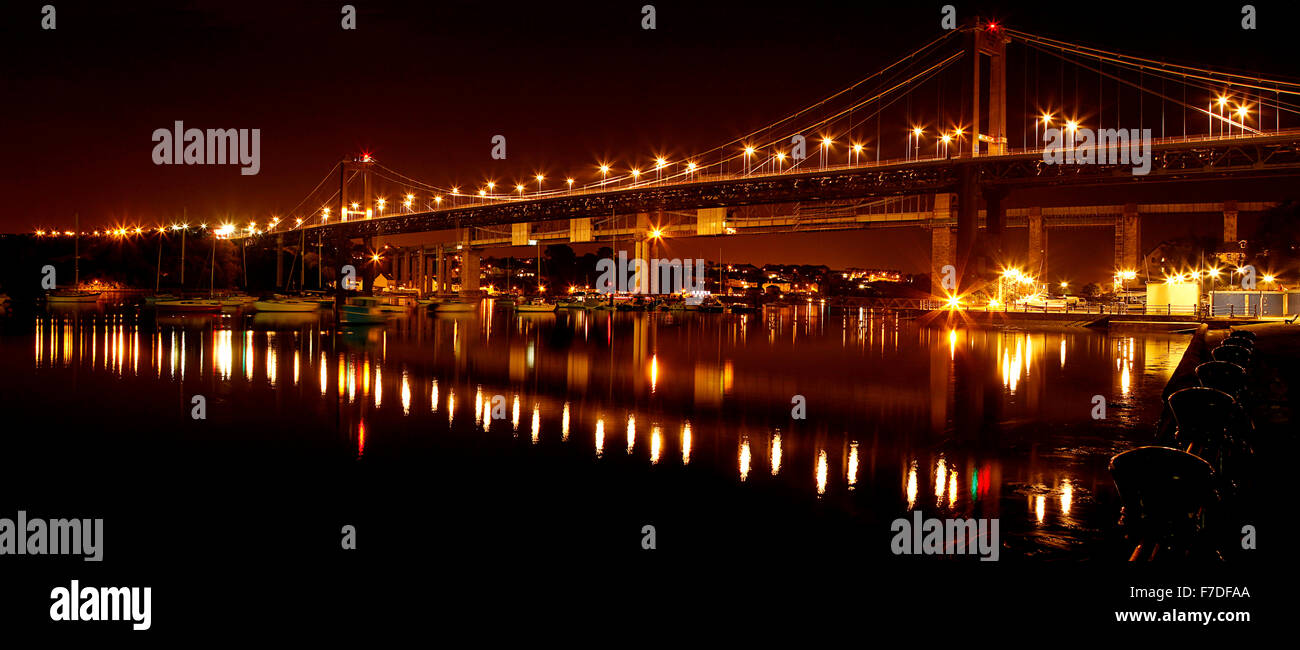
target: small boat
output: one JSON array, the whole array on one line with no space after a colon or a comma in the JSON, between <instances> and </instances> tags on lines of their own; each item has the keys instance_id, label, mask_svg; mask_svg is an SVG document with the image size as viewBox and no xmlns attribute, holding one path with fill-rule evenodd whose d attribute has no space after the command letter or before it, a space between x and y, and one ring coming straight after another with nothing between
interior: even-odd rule
<instances>
[{"instance_id":1,"label":"small boat","mask_svg":"<svg viewBox=\"0 0 1300 650\"><path fill-rule=\"evenodd\" d=\"M387 314L383 308L385 306L381 299L370 297L357 297L351 299L340 307L338 313L340 322L350 324L377 324L386 322Z\"/></svg>"},{"instance_id":2,"label":"small boat","mask_svg":"<svg viewBox=\"0 0 1300 650\"><path fill-rule=\"evenodd\" d=\"M46 295L47 302L52 303L90 303L97 302L102 292L74 290L55 290Z\"/></svg>"},{"instance_id":3,"label":"small boat","mask_svg":"<svg viewBox=\"0 0 1300 650\"><path fill-rule=\"evenodd\" d=\"M473 302L458 300L448 300L429 307L437 313L464 313L474 311L478 306L478 302Z\"/></svg>"},{"instance_id":4,"label":"small boat","mask_svg":"<svg viewBox=\"0 0 1300 650\"><path fill-rule=\"evenodd\" d=\"M526 302L515 305L516 312L523 313L547 313L554 312L558 306L554 303L549 303L539 299Z\"/></svg>"},{"instance_id":5,"label":"small boat","mask_svg":"<svg viewBox=\"0 0 1300 650\"><path fill-rule=\"evenodd\" d=\"M728 311L733 314L746 314L755 313L759 310L754 306L742 303L734 303L729 306Z\"/></svg>"},{"instance_id":6,"label":"small boat","mask_svg":"<svg viewBox=\"0 0 1300 650\"><path fill-rule=\"evenodd\" d=\"M493 301L495 305L507 306L511 306L516 304L516 299L514 296L506 295L496 297Z\"/></svg>"},{"instance_id":7,"label":"small boat","mask_svg":"<svg viewBox=\"0 0 1300 650\"><path fill-rule=\"evenodd\" d=\"M172 300L162 301L155 303L155 308L161 312L175 313L212 312L216 312L221 310L222 304L220 300L194 299L178 299Z\"/></svg>"},{"instance_id":8,"label":"small boat","mask_svg":"<svg viewBox=\"0 0 1300 650\"><path fill-rule=\"evenodd\" d=\"M257 312L304 312L315 311L320 307L319 303L313 300L279 299L273 299L271 300L258 300L252 303L254 308Z\"/></svg>"},{"instance_id":9,"label":"small boat","mask_svg":"<svg viewBox=\"0 0 1300 650\"><path fill-rule=\"evenodd\" d=\"M178 300L180 297L169 293L157 294L144 297L143 302L145 306L154 306L157 302L166 301Z\"/></svg>"}]
</instances>

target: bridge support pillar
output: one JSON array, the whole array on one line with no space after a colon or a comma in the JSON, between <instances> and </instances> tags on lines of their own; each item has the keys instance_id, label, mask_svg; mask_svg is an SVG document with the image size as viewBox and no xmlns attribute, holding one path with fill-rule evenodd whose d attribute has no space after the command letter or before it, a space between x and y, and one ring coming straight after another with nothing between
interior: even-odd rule
<instances>
[{"instance_id":1,"label":"bridge support pillar","mask_svg":"<svg viewBox=\"0 0 1300 650\"><path fill-rule=\"evenodd\" d=\"M447 272L446 263L446 253L445 248L442 244L438 244L435 251L433 264L434 266L433 291L436 295L446 291Z\"/></svg>"},{"instance_id":2,"label":"bridge support pillar","mask_svg":"<svg viewBox=\"0 0 1300 650\"><path fill-rule=\"evenodd\" d=\"M460 271L461 287L461 295L478 297L480 278L480 262L481 252L467 248L462 251Z\"/></svg>"},{"instance_id":3,"label":"bridge support pillar","mask_svg":"<svg viewBox=\"0 0 1300 650\"><path fill-rule=\"evenodd\" d=\"M1236 244L1238 238L1238 208L1237 201L1233 200L1223 202L1223 242Z\"/></svg>"},{"instance_id":4,"label":"bridge support pillar","mask_svg":"<svg viewBox=\"0 0 1300 650\"><path fill-rule=\"evenodd\" d=\"M281 233L276 235L275 253L276 261L276 281L275 285L276 289L281 289L284 285L284 274L285 270L283 266L283 259L285 250L284 243L284 235Z\"/></svg>"},{"instance_id":5,"label":"bridge support pillar","mask_svg":"<svg viewBox=\"0 0 1300 650\"><path fill-rule=\"evenodd\" d=\"M996 266L1004 262L1003 240L1004 236L1005 214L1003 199L1006 197L1003 191L992 189L985 189L984 194L986 207L985 228L986 239L983 254L983 262L981 270L983 273L998 272Z\"/></svg>"},{"instance_id":6,"label":"bridge support pillar","mask_svg":"<svg viewBox=\"0 0 1300 650\"><path fill-rule=\"evenodd\" d=\"M1047 241L1041 207L1029 207L1028 220L1029 235L1028 240L1028 267L1027 271L1034 274L1041 279L1045 279L1047 272Z\"/></svg>"},{"instance_id":7,"label":"bridge support pillar","mask_svg":"<svg viewBox=\"0 0 1300 650\"><path fill-rule=\"evenodd\" d=\"M427 247L422 245L417 254L417 265L416 284L418 297L423 298L427 292L427 276L426 257Z\"/></svg>"},{"instance_id":8,"label":"bridge support pillar","mask_svg":"<svg viewBox=\"0 0 1300 650\"><path fill-rule=\"evenodd\" d=\"M956 260L955 264L959 280L958 285L953 293L956 294L969 287L973 282L974 268L971 263L975 248L975 244L978 227L978 205L979 193L976 181L975 169L970 165L962 165L959 175Z\"/></svg>"},{"instance_id":9,"label":"bridge support pillar","mask_svg":"<svg viewBox=\"0 0 1300 650\"><path fill-rule=\"evenodd\" d=\"M373 296L374 292L374 283L378 270L378 264L372 260L374 241L372 237L366 237L362 240L364 258L358 270L362 280L362 295L369 296Z\"/></svg>"},{"instance_id":10,"label":"bridge support pillar","mask_svg":"<svg viewBox=\"0 0 1300 650\"><path fill-rule=\"evenodd\" d=\"M1140 217L1138 213L1136 204L1130 203L1124 205L1123 214L1117 218L1115 229L1115 265L1117 271L1136 271L1139 264L1140 226Z\"/></svg>"},{"instance_id":11,"label":"bridge support pillar","mask_svg":"<svg viewBox=\"0 0 1300 650\"><path fill-rule=\"evenodd\" d=\"M931 275L932 294L937 297L944 297L957 294L955 290L951 291L942 285L946 274L944 267L950 265L955 267L956 247L956 239L953 228L945 224L933 227L931 231Z\"/></svg>"}]
</instances>

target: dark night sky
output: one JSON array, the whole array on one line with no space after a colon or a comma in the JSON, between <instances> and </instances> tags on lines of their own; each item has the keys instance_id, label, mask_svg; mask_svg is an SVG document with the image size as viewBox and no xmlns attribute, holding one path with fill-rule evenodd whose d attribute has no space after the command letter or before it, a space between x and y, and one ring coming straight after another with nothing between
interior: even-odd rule
<instances>
[{"instance_id":1,"label":"dark night sky","mask_svg":"<svg viewBox=\"0 0 1300 650\"><path fill-rule=\"evenodd\" d=\"M385 3L358 1L358 30L340 30L340 2L56 3L58 30L40 30L40 2L8 3L0 20L0 80L5 98L0 124L8 152L1 163L5 202L0 231L69 226L76 211L87 226L166 221L187 210L194 219L261 219L290 210L340 158L368 149L387 166L430 183L476 187L488 176L510 184L543 169L552 178L592 179L597 159L643 162L659 150L679 157L720 144L851 84L939 33L940 3L732 3L664 1L533 3ZM1253 33L1240 30L1240 3L1034 4L955 3L960 18L989 14L1016 28L1138 54L1291 76L1297 10L1280 3L1258 3L1261 27ZM925 233L908 231L729 239L728 259L922 268L929 250ZM262 173L243 177L234 166L155 166L150 133L177 120L198 128L260 128ZM490 160L490 138L497 133L508 137L509 159ZM642 30L640 7L650 2L657 8L657 30ZM1020 98L1011 97L1009 126L1018 125ZM715 243L680 243L714 257ZM1096 232L1104 251L1110 234Z\"/></svg>"}]
</instances>

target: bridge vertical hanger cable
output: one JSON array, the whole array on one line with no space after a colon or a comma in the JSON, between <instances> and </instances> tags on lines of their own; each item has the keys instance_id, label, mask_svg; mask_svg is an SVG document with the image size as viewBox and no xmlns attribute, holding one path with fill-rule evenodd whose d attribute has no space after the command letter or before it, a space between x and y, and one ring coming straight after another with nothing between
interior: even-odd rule
<instances>
[{"instance_id":1,"label":"bridge vertical hanger cable","mask_svg":"<svg viewBox=\"0 0 1300 650\"><path fill-rule=\"evenodd\" d=\"M1125 79L1118 74L1103 73L1108 77L1114 79L1120 92L1116 101L1117 115L1121 106L1123 85L1137 89L1144 94L1150 94L1162 97L1166 100L1172 102L1177 101L1172 98L1152 90L1141 87L1138 83ZM1229 117L1217 115L1207 109L1180 103L1187 110L1206 115L1210 118L1212 123L1217 120L1221 124L1226 123L1257 134L1262 132L1257 129L1234 121ZM1063 61L1069 61L1063 54L1031 42L1029 45L1059 58ZM1300 106L1293 106L1286 102L1279 102L1279 107L1283 107L1291 113L1300 113ZM1211 90L1210 84L1197 81L1192 84L1204 89ZM1080 61L1071 61L1076 65L1093 69ZM1177 74L1162 71L1158 74L1169 76ZM1138 68L1135 64L1129 68L1132 72ZM1150 68L1146 68L1147 74L1152 72ZM1186 75L1195 79L1196 75Z\"/></svg>"}]
</instances>

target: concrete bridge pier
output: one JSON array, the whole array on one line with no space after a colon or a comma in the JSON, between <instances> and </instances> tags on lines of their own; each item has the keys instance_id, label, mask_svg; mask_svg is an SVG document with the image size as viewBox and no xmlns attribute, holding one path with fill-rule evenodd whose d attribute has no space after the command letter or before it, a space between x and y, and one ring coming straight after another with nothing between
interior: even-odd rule
<instances>
[{"instance_id":1,"label":"concrete bridge pier","mask_svg":"<svg viewBox=\"0 0 1300 650\"><path fill-rule=\"evenodd\" d=\"M1140 217L1138 213L1136 204L1128 203L1124 205L1123 214L1117 217L1115 228L1114 262L1117 271L1137 271L1140 260Z\"/></svg>"},{"instance_id":2,"label":"concrete bridge pier","mask_svg":"<svg viewBox=\"0 0 1300 650\"><path fill-rule=\"evenodd\" d=\"M1238 240L1238 203L1234 200L1230 200L1223 203L1223 243L1229 243L1236 244Z\"/></svg>"},{"instance_id":3,"label":"concrete bridge pier","mask_svg":"<svg viewBox=\"0 0 1300 650\"><path fill-rule=\"evenodd\" d=\"M943 267L949 265L956 266L956 240L954 230L950 225L951 208L954 197L948 193L941 193L934 196L934 205L931 217L932 222L931 237L931 267L930 272L933 296L946 298L950 293L943 285L944 272Z\"/></svg>"},{"instance_id":4,"label":"concrete bridge pier","mask_svg":"<svg viewBox=\"0 0 1300 650\"><path fill-rule=\"evenodd\" d=\"M374 281L377 275L378 265L370 257L373 253L374 241L373 237L364 237L362 241L364 257L357 270L361 280L362 295L369 296L373 296L374 292Z\"/></svg>"},{"instance_id":5,"label":"concrete bridge pier","mask_svg":"<svg viewBox=\"0 0 1300 650\"><path fill-rule=\"evenodd\" d=\"M1005 263L1004 246L1005 212L1003 201L1006 197L1006 192L1002 190L989 188L984 190L984 195L986 207L985 230L985 239L981 257L980 271L985 274L1000 272L1000 266Z\"/></svg>"},{"instance_id":6,"label":"concrete bridge pier","mask_svg":"<svg viewBox=\"0 0 1300 650\"><path fill-rule=\"evenodd\" d=\"M974 284L975 266L971 263L975 252L975 244L978 231L978 202L980 194L976 180L976 170L970 165L963 165L959 173L959 190L958 195L956 265L957 275L959 279L954 295L957 295L969 289Z\"/></svg>"},{"instance_id":7,"label":"concrete bridge pier","mask_svg":"<svg viewBox=\"0 0 1300 650\"><path fill-rule=\"evenodd\" d=\"M1047 241L1041 206L1028 208L1028 226L1029 230L1028 245L1028 272L1035 275L1041 279L1045 279L1047 274Z\"/></svg>"},{"instance_id":8,"label":"concrete bridge pier","mask_svg":"<svg viewBox=\"0 0 1300 650\"><path fill-rule=\"evenodd\" d=\"M284 285L284 276L285 270L283 264L285 249L283 232L276 235L275 251L276 261L276 276L275 289L281 289Z\"/></svg>"},{"instance_id":9,"label":"concrete bridge pier","mask_svg":"<svg viewBox=\"0 0 1300 650\"><path fill-rule=\"evenodd\" d=\"M462 252L460 271L461 288L460 292L462 296L471 297L478 297L480 293L480 268L481 252L467 247Z\"/></svg>"},{"instance_id":10,"label":"concrete bridge pier","mask_svg":"<svg viewBox=\"0 0 1300 650\"><path fill-rule=\"evenodd\" d=\"M444 245L440 244L436 246L433 263L434 268L433 287L433 292L438 295L447 291L448 277L446 259L446 253Z\"/></svg>"},{"instance_id":11,"label":"concrete bridge pier","mask_svg":"<svg viewBox=\"0 0 1300 650\"><path fill-rule=\"evenodd\" d=\"M418 297L423 298L428 292L427 280L428 276L426 262L427 246L422 245L417 254L417 259L418 269L416 277L416 285Z\"/></svg>"}]
</instances>

